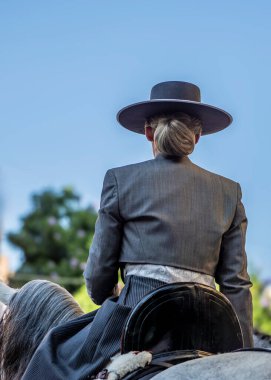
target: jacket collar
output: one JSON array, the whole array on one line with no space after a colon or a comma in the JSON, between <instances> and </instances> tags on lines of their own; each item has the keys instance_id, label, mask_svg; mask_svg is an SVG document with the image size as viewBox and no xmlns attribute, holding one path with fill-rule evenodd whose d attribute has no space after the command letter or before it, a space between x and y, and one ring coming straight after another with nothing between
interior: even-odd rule
<instances>
[{"instance_id":1,"label":"jacket collar","mask_svg":"<svg viewBox=\"0 0 271 380\"><path fill-rule=\"evenodd\" d=\"M160 153L159 153L153 158L156 160L167 160L175 162L180 162L184 164L192 163L191 162L191 160L186 156L185 155L181 157L175 156L171 156Z\"/></svg>"}]
</instances>

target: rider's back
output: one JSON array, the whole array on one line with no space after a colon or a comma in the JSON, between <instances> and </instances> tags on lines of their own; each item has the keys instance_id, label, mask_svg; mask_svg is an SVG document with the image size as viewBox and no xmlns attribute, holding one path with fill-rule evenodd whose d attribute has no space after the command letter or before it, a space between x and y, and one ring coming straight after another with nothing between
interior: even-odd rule
<instances>
[{"instance_id":1,"label":"rider's back","mask_svg":"<svg viewBox=\"0 0 271 380\"><path fill-rule=\"evenodd\" d=\"M205 170L195 165L186 157L176 160L159 155L155 159L111 170L116 180L116 192L118 200L119 214L123 221L123 238L119 253L119 263L143 263L167 265L208 274L214 276L219 259L221 243L223 235L231 226L236 210L238 194L238 184L230 180Z\"/></svg>"}]
</instances>

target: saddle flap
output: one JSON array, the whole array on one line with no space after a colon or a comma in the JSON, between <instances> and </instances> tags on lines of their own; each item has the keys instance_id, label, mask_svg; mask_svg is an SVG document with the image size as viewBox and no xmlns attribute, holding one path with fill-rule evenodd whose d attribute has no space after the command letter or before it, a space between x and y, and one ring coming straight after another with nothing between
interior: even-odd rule
<instances>
[{"instance_id":1,"label":"saddle flap","mask_svg":"<svg viewBox=\"0 0 271 380\"><path fill-rule=\"evenodd\" d=\"M240 324L231 304L226 297L212 288L207 286L193 283L176 283L174 284L168 284L154 290L144 297L136 306L131 313L125 326L122 339L122 352L125 353L133 350L148 350L154 353L164 352L178 350L200 350L215 353L229 352L236 349L243 347L243 339Z\"/></svg>"}]
</instances>

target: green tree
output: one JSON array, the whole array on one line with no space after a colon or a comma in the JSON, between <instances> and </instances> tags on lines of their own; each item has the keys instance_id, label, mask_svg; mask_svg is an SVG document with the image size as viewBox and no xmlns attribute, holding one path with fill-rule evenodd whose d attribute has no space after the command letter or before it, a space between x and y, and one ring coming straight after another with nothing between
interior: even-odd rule
<instances>
[{"instance_id":1,"label":"green tree","mask_svg":"<svg viewBox=\"0 0 271 380\"><path fill-rule=\"evenodd\" d=\"M261 332L267 334L271 335L271 305L268 306L263 304L262 300L262 296L263 286L257 275L253 275L252 278L253 285L252 289L253 307L253 323L255 328Z\"/></svg>"},{"instance_id":2,"label":"green tree","mask_svg":"<svg viewBox=\"0 0 271 380\"><path fill-rule=\"evenodd\" d=\"M87 290L85 284L81 286L73 295L75 299L78 303L84 312L87 313L97 309L100 306L98 306L92 302L92 301L87 293Z\"/></svg>"},{"instance_id":3,"label":"green tree","mask_svg":"<svg viewBox=\"0 0 271 380\"><path fill-rule=\"evenodd\" d=\"M67 187L58 192L53 190L46 190L32 195L32 209L29 213L22 217L22 224L19 232L10 232L7 239L16 247L21 249L24 255L24 261L17 273L17 278L24 275L26 279L31 279L31 275L35 275L35 278L44 276L52 279L71 289L67 283L59 280L61 278L81 278L82 284L82 274L88 254L88 250L93 236L95 223L97 215L92 207L88 207L84 208L80 207L80 196L71 188ZM67 281L72 283L72 279Z\"/></svg>"}]
</instances>

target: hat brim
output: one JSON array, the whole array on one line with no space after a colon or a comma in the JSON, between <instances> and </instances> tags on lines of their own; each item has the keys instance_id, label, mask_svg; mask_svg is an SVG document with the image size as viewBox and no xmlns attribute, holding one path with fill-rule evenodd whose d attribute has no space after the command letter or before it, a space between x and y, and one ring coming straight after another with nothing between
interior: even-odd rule
<instances>
[{"instance_id":1,"label":"hat brim","mask_svg":"<svg viewBox=\"0 0 271 380\"><path fill-rule=\"evenodd\" d=\"M160 114L168 114L178 112L183 112L188 114L201 120L202 124L202 135L211 134L223 130L231 124L232 120L232 116L223 110L206 104L192 101L173 100L167 99L163 99L159 100L152 100L136 103L123 108L118 112L117 117L118 122L124 127L131 131L142 134L144 134L144 129L145 121L150 118Z\"/></svg>"}]
</instances>

